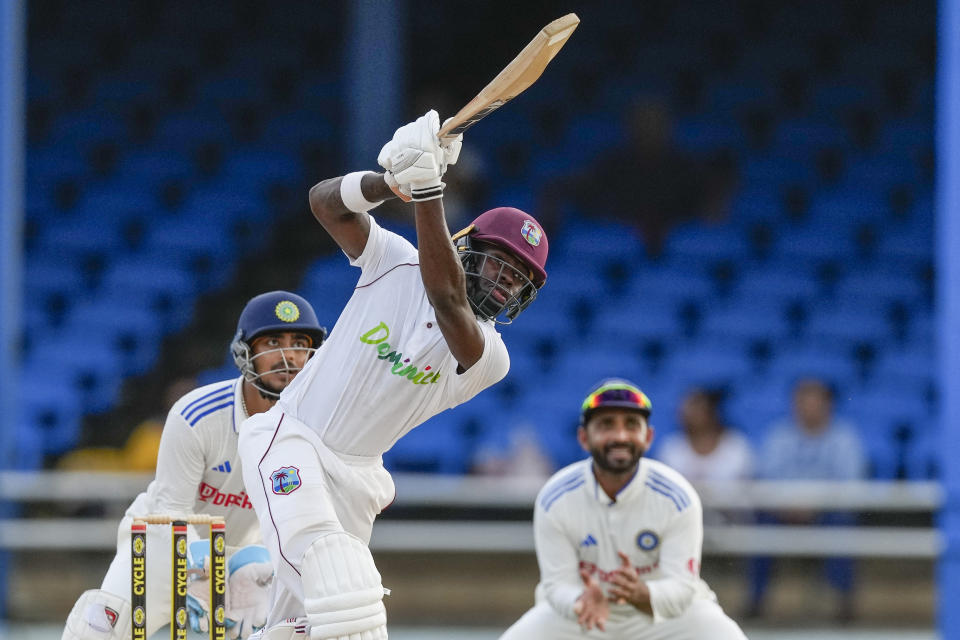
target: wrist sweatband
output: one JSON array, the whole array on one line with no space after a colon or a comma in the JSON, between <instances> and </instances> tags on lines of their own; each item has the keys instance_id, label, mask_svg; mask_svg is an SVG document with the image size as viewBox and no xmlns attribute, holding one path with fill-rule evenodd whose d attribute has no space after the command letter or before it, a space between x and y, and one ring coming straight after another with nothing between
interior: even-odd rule
<instances>
[{"instance_id":1,"label":"wrist sweatband","mask_svg":"<svg viewBox=\"0 0 960 640\"><path fill-rule=\"evenodd\" d=\"M434 199L443 198L443 191L446 185L442 182L438 182L438 184L419 188L411 188L411 197L414 202L421 202Z\"/></svg>"},{"instance_id":2,"label":"wrist sweatband","mask_svg":"<svg viewBox=\"0 0 960 640\"><path fill-rule=\"evenodd\" d=\"M364 196L361 190L361 181L364 175L374 172L364 171L359 171L347 174L342 178L340 186L340 193L342 201L348 210L358 213L366 212L378 206L382 202L370 202Z\"/></svg>"}]
</instances>

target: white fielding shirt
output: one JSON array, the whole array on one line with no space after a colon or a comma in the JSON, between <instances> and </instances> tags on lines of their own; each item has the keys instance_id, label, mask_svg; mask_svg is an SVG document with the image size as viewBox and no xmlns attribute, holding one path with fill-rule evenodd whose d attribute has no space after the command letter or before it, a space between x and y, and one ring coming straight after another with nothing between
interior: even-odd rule
<instances>
[{"instance_id":1,"label":"white fielding shirt","mask_svg":"<svg viewBox=\"0 0 960 640\"><path fill-rule=\"evenodd\" d=\"M478 322L485 339L482 357L464 373L457 375L458 363L450 351L439 328L422 282L417 249L403 237L384 229L371 217L371 227L363 253L350 263L361 269L359 281L330 335L298 375L282 393L277 406L318 433L323 443L336 453L360 456L380 456L407 432L439 412L457 406L503 378L510 367L507 350L492 322Z\"/></svg>"},{"instance_id":2,"label":"white fielding shirt","mask_svg":"<svg viewBox=\"0 0 960 640\"><path fill-rule=\"evenodd\" d=\"M260 543L259 521L245 490L237 447L239 428L245 418L241 399L242 377L201 386L181 397L169 411L161 437L158 454L156 476L145 491L136 498L126 512L126 516L145 515L154 513L175 514L205 514L225 517L227 545L240 546ZM209 536L206 527L200 527L196 533L202 538Z\"/></svg>"},{"instance_id":3,"label":"white fielding shirt","mask_svg":"<svg viewBox=\"0 0 960 640\"><path fill-rule=\"evenodd\" d=\"M541 578L536 591L537 603L546 601L562 616L576 621L573 607L584 588L578 572L581 567L586 568L608 594L610 576L622 563L616 552L623 551L649 587L654 621L680 616L696 598L717 599L699 575L703 534L701 502L694 489L680 474L661 462L642 457L637 473L612 501L597 483L592 468L592 458L576 462L555 473L538 494L534 511L534 535ZM610 604L610 622L615 623L636 616L648 617L629 604Z\"/></svg>"}]
</instances>

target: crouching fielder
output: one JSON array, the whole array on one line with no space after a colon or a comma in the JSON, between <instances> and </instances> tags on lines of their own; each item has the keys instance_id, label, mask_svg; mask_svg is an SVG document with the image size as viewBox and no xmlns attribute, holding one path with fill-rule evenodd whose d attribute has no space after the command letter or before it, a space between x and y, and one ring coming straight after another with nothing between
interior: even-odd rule
<instances>
[{"instance_id":1,"label":"crouching fielder","mask_svg":"<svg viewBox=\"0 0 960 640\"><path fill-rule=\"evenodd\" d=\"M703 532L701 504L696 492L680 474L660 462L643 458L654 437L649 421L651 402L635 385L625 380L609 379L594 388L582 404L578 440L591 457L562 469L548 481L537 497L534 514L535 545L541 573L535 606L501 636L501 640L578 640L586 637L616 640L746 640L738 625L723 613L714 594L699 576Z\"/></svg>"},{"instance_id":2,"label":"crouching fielder","mask_svg":"<svg viewBox=\"0 0 960 640\"><path fill-rule=\"evenodd\" d=\"M77 600L67 619L61 640L129 640L131 636L131 525L133 517L156 513L185 515L202 513L225 518L228 573L226 598L227 638L245 638L265 622L273 571L267 550L260 544L258 521L243 483L237 447L240 426L248 416L268 410L323 340L326 332L318 323L314 310L304 299L287 291L274 291L251 298L241 315L231 349L242 376L206 385L187 393L172 406L165 423L158 453L156 478L134 501L118 527L117 552L99 589L86 590ZM148 528L146 590L147 610L146 629L148 637L171 620L171 531L168 525ZM206 629L209 606L209 541L192 542L189 557L188 614L191 627L198 632ZM187 532L192 541L206 532L202 529Z\"/></svg>"}]
</instances>

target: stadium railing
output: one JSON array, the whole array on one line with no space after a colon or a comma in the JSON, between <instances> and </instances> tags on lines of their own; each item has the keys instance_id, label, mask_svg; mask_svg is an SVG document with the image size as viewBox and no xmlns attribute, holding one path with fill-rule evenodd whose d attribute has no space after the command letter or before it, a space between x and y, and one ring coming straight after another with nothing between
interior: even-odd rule
<instances>
[{"instance_id":1,"label":"stadium railing","mask_svg":"<svg viewBox=\"0 0 960 640\"><path fill-rule=\"evenodd\" d=\"M940 532L931 524L944 499L940 483L887 481L827 482L816 481L788 482L755 481L698 486L705 513L724 514L721 518L708 517L704 537L704 553L717 555L828 556L907 558L937 558L943 547ZM483 553L533 552L532 526L528 519L470 518L478 510L530 510L543 481L538 479L394 474L398 497L391 509L410 511L443 509L446 514L462 512L465 519L382 518L375 526L370 546L377 551L438 551ZM59 504L59 511L70 513L70 505L100 503L113 505L115 513L108 517L57 517L35 516L0 519L0 550L74 550L107 551L115 547L119 516L130 501L152 481L152 474L81 472L0 472L0 502ZM756 524L748 514L757 511L835 511L870 515L866 520L882 523L835 526Z\"/></svg>"}]
</instances>

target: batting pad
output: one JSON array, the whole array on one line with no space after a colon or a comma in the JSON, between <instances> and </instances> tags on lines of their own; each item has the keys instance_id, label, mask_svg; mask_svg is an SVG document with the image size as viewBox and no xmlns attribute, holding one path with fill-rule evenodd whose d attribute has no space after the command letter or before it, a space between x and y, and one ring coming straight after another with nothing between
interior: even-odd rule
<instances>
[{"instance_id":1,"label":"batting pad","mask_svg":"<svg viewBox=\"0 0 960 640\"><path fill-rule=\"evenodd\" d=\"M87 590L79 598L68 616L62 640L128 640L130 636L130 605L128 601L111 593L101 590Z\"/></svg>"},{"instance_id":2,"label":"batting pad","mask_svg":"<svg viewBox=\"0 0 960 640\"><path fill-rule=\"evenodd\" d=\"M305 598L304 604L310 626L311 640L386 640L386 614L382 599L385 592L370 551L360 539L346 532L333 532L316 539L305 552L301 567Z\"/></svg>"}]
</instances>

